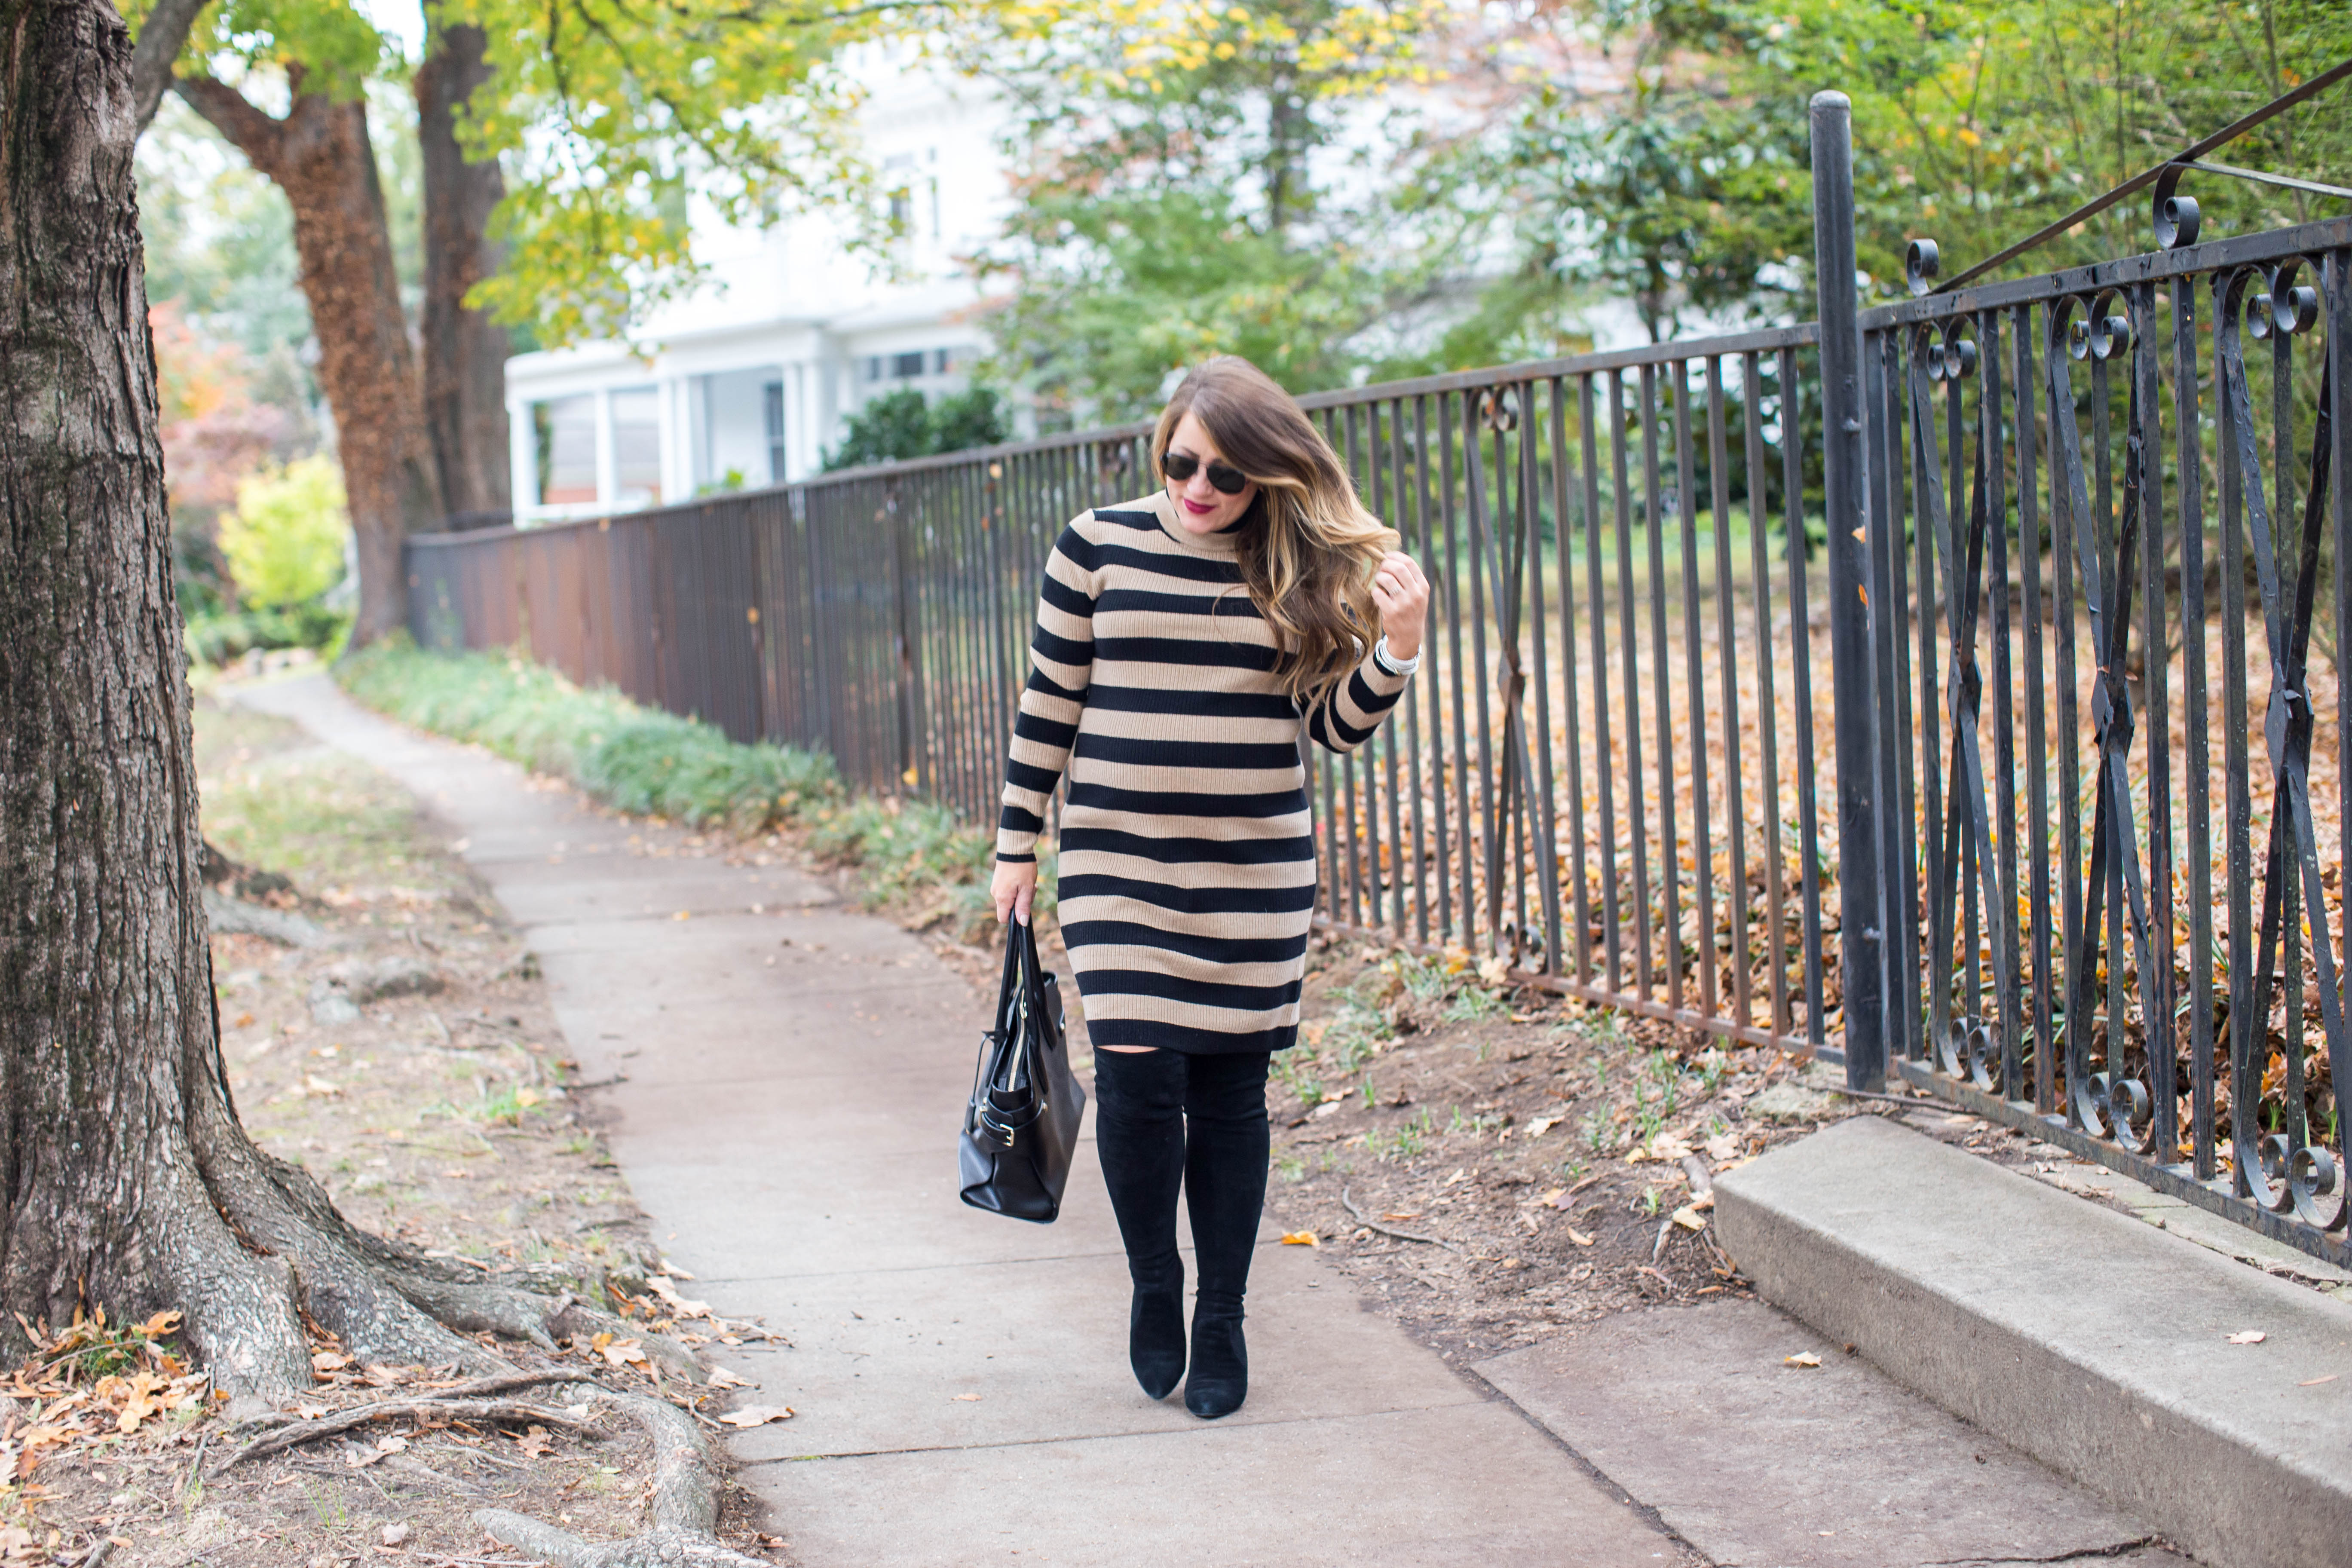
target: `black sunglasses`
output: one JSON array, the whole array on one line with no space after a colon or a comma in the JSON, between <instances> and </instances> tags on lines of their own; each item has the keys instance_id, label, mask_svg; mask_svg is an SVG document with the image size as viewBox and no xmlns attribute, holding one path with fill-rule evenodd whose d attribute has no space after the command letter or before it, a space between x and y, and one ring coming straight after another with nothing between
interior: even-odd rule
<instances>
[{"instance_id":1,"label":"black sunglasses","mask_svg":"<svg viewBox=\"0 0 2352 1568\"><path fill-rule=\"evenodd\" d=\"M1251 482L1240 470L1220 461L1212 461L1207 466L1207 479L1215 490L1227 495L1238 495ZM1201 467L1198 457L1171 450L1163 453L1160 462L1161 469L1168 479L1181 484L1192 479Z\"/></svg>"}]
</instances>

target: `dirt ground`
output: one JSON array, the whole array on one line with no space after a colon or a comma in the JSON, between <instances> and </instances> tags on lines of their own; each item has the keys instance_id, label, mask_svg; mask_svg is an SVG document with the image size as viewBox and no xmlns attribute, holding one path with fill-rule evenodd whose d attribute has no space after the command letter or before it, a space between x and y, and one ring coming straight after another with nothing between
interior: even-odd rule
<instances>
[{"instance_id":1,"label":"dirt ground","mask_svg":"<svg viewBox=\"0 0 2352 1568\"><path fill-rule=\"evenodd\" d=\"M206 703L196 721L206 837L235 862L221 890L298 941L216 933L212 946L231 1090L247 1128L265 1151L305 1165L359 1226L478 1268L530 1274L647 1327L645 1337L567 1343L557 1356L506 1342L498 1352L520 1369L591 1372L604 1389L669 1396L717 1430L735 1392L689 1384L646 1346L661 1334L686 1345L766 1335L761 1325L717 1322L693 1302L687 1275L669 1268L604 1147L590 1087L576 1081L533 963L489 900L394 784L276 719ZM555 1383L509 1395L546 1418L474 1423L429 1417L375 1420L270 1458L228 1462L263 1426L236 1426L177 1358L169 1331L152 1337L48 1324L56 1355L0 1384L1 1560L114 1568L316 1568L376 1562L432 1567L530 1561L490 1541L472 1510L493 1506L560 1522L590 1540L625 1538L645 1524L652 1473L650 1442L593 1385ZM448 1393L456 1369L359 1366L321 1334L314 1346L320 1384L283 1416L317 1417L366 1404ZM786 1562L742 1492L727 1488L720 1533L736 1549Z\"/></svg>"}]
</instances>

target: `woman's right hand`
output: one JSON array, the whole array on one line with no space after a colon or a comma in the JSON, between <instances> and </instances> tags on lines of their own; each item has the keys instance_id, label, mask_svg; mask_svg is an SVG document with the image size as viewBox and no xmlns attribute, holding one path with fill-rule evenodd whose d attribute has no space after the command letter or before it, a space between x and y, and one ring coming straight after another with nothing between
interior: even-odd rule
<instances>
[{"instance_id":1,"label":"woman's right hand","mask_svg":"<svg viewBox=\"0 0 2352 1568\"><path fill-rule=\"evenodd\" d=\"M1008 922L1016 913L1020 923L1028 925L1038 877L1038 865L1034 860L1024 862L998 861L992 876L992 891L997 917L1001 923Z\"/></svg>"}]
</instances>

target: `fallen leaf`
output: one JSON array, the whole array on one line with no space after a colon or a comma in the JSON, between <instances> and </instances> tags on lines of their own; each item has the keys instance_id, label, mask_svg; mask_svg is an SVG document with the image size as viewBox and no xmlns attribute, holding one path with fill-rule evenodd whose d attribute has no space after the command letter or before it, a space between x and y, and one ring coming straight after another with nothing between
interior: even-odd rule
<instances>
[{"instance_id":1,"label":"fallen leaf","mask_svg":"<svg viewBox=\"0 0 2352 1568\"><path fill-rule=\"evenodd\" d=\"M708 1303L686 1299L677 1294L669 1278L657 1274L648 1278L648 1287L670 1307L675 1317L685 1318L707 1318L711 1314Z\"/></svg>"},{"instance_id":2,"label":"fallen leaf","mask_svg":"<svg viewBox=\"0 0 2352 1568\"><path fill-rule=\"evenodd\" d=\"M552 1445L549 1433L543 1426L533 1424L516 1438L517 1447L521 1453L530 1458L545 1458L552 1452Z\"/></svg>"},{"instance_id":3,"label":"fallen leaf","mask_svg":"<svg viewBox=\"0 0 2352 1568\"><path fill-rule=\"evenodd\" d=\"M1554 1116L1539 1118L1529 1123L1525 1134L1526 1139L1533 1139L1538 1138L1553 1127L1559 1124L1565 1118Z\"/></svg>"},{"instance_id":4,"label":"fallen leaf","mask_svg":"<svg viewBox=\"0 0 2352 1568\"><path fill-rule=\"evenodd\" d=\"M403 1545L410 1539L411 1526L404 1522L389 1524L383 1527L380 1532L381 1542L387 1547L396 1548Z\"/></svg>"},{"instance_id":5,"label":"fallen leaf","mask_svg":"<svg viewBox=\"0 0 2352 1568\"><path fill-rule=\"evenodd\" d=\"M1450 1186L1466 1180L1468 1176L1466 1167L1458 1169L1443 1183L1441 1186Z\"/></svg>"},{"instance_id":6,"label":"fallen leaf","mask_svg":"<svg viewBox=\"0 0 2352 1568\"><path fill-rule=\"evenodd\" d=\"M1595 1238L1578 1230L1572 1226L1568 1226L1567 1233L1569 1239L1575 1245L1580 1247L1590 1247L1595 1244Z\"/></svg>"},{"instance_id":7,"label":"fallen leaf","mask_svg":"<svg viewBox=\"0 0 2352 1568\"><path fill-rule=\"evenodd\" d=\"M321 1351L314 1353L310 1359L315 1372L327 1373L341 1370L353 1364L351 1358L333 1352Z\"/></svg>"},{"instance_id":8,"label":"fallen leaf","mask_svg":"<svg viewBox=\"0 0 2352 1568\"><path fill-rule=\"evenodd\" d=\"M741 1428L751 1428L792 1418L795 1413L791 1407L777 1405L751 1405L722 1414L719 1419L728 1425ZM961 1396L977 1399L976 1395Z\"/></svg>"},{"instance_id":9,"label":"fallen leaf","mask_svg":"<svg viewBox=\"0 0 2352 1568\"><path fill-rule=\"evenodd\" d=\"M1822 1364L1819 1353L1809 1352L1789 1355L1784 1358L1784 1365L1799 1368L1817 1368Z\"/></svg>"},{"instance_id":10,"label":"fallen leaf","mask_svg":"<svg viewBox=\"0 0 2352 1568\"><path fill-rule=\"evenodd\" d=\"M1281 1238L1281 1245L1316 1247L1319 1246L1319 1239L1317 1234L1311 1231L1300 1231L1283 1235Z\"/></svg>"},{"instance_id":11,"label":"fallen leaf","mask_svg":"<svg viewBox=\"0 0 2352 1568\"><path fill-rule=\"evenodd\" d=\"M1567 1194L1568 1189L1564 1187L1556 1187L1543 1194L1538 1201L1542 1205L1556 1207L1559 1206L1560 1201Z\"/></svg>"},{"instance_id":12,"label":"fallen leaf","mask_svg":"<svg viewBox=\"0 0 2352 1568\"><path fill-rule=\"evenodd\" d=\"M639 1341L633 1339L616 1341L596 1347L608 1362L616 1368L633 1365L643 1366L648 1364Z\"/></svg>"},{"instance_id":13,"label":"fallen leaf","mask_svg":"<svg viewBox=\"0 0 2352 1568\"><path fill-rule=\"evenodd\" d=\"M1672 1220L1677 1226L1695 1232L1705 1229L1706 1222L1696 1205L1685 1205L1673 1212Z\"/></svg>"},{"instance_id":14,"label":"fallen leaf","mask_svg":"<svg viewBox=\"0 0 2352 1568\"><path fill-rule=\"evenodd\" d=\"M1480 962L1477 966L1477 972L1481 980L1490 985L1499 986L1507 982L1509 964L1507 960L1500 956L1495 956Z\"/></svg>"},{"instance_id":15,"label":"fallen leaf","mask_svg":"<svg viewBox=\"0 0 2352 1568\"><path fill-rule=\"evenodd\" d=\"M1739 1141L1736 1136L1727 1133L1706 1141L1704 1147L1709 1159L1718 1163L1734 1158L1739 1151Z\"/></svg>"},{"instance_id":16,"label":"fallen leaf","mask_svg":"<svg viewBox=\"0 0 2352 1568\"><path fill-rule=\"evenodd\" d=\"M715 1389L754 1387L759 1385L740 1377L725 1367L713 1369L709 1380L709 1385Z\"/></svg>"},{"instance_id":17,"label":"fallen leaf","mask_svg":"<svg viewBox=\"0 0 2352 1568\"><path fill-rule=\"evenodd\" d=\"M982 1395L976 1393L968 1393L955 1395L954 1399L959 1402L977 1402L982 1399Z\"/></svg>"},{"instance_id":18,"label":"fallen leaf","mask_svg":"<svg viewBox=\"0 0 2352 1568\"><path fill-rule=\"evenodd\" d=\"M2263 1342L2266 1338L2265 1331L2250 1330L2238 1332L2227 1336L2227 1342L2235 1345L2250 1345Z\"/></svg>"}]
</instances>

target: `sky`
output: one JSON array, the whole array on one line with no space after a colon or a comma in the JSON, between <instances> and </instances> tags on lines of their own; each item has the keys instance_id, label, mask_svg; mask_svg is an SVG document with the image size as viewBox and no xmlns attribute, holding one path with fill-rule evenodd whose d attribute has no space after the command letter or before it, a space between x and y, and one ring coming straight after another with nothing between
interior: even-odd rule
<instances>
[{"instance_id":1,"label":"sky","mask_svg":"<svg viewBox=\"0 0 2352 1568\"><path fill-rule=\"evenodd\" d=\"M412 61L421 58L425 30L421 0L353 0L353 6L380 31L397 43L403 54Z\"/></svg>"}]
</instances>

